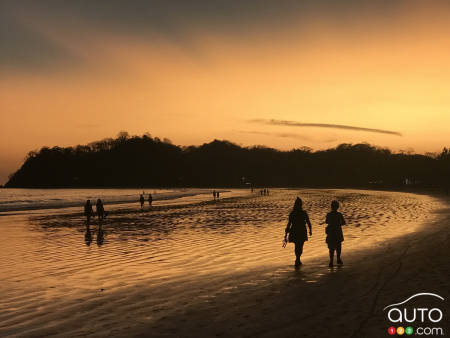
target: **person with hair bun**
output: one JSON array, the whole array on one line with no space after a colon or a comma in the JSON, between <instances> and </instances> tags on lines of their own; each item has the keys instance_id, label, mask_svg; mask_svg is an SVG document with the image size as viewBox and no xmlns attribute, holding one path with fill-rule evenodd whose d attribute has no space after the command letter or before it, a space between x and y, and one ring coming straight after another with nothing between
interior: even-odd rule
<instances>
[{"instance_id":1,"label":"person with hair bun","mask_svg":"<svg viewBox=\"0 0 450 338\"><path fill-rule=\"evenodd\" d=\"M295 254L296 258L295 263L295 267L299 267L302 263L300 259L301 255L302 255L304 242L308 240L306 225L307 224L309 228L309 235L312 236L312 227L307 212L303 210L302 205L302 201L298 196L295 201L293 209L289 215L289 220L285 230L284 244L288 241L295 243Z\"/></svg>"},{"instance_id":2,"label":"person with hair bun","mask_svg":"<svg viewBox=\"0 0 450 338\"><path fill-rule=\"evenodd\" d=\"M341 259L341 244L344 240L342 229L342 226L346 224L345 220L342 214L336 210L340 209L339 208L339 202L334 199L331 203L331 211L326 216L325 223L329 225L326 228L326 243L328 244L330 261L329 263L329 267L333 267L334 255L335 250L336 252L338 265L343 265L343 261Z\"/></svg>"}]
</instances>

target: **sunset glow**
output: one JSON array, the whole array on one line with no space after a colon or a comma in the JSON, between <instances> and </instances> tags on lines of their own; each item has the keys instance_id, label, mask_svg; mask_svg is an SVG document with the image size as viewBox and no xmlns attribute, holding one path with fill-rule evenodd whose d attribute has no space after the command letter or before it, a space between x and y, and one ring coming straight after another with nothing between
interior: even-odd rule
<instances>
[{"instance_id":1,"label":"sunset glow","mask_svg":"<svg viewBox=\"0 0 450 338\"><path fill-rule=\"evenodd\" d=\"M206 8L197 5L190 13L170 12L156 23L142 13L141 20L127 22L127 16L101 5L90 7L82 1L77 8L56 6L51 2L7 2L1 5L2 35L9 35L1 42L0 71L0 183L4 183L8 175L19 167L28 151L45 146L69 146L115 136L121 129L133 134L150 133L180 145L200 144L215 139L225 139L244 145L264 145L281 149L288 149L305 146L320 150L342 143L367 142L397 150L413 149L417 152L437 152L450 144L450 6L442 2L404 1L392 5L388 2L347 2L339 11L326 1L308 1L300 5L284 2L266 6L249 1L226 9L227 19L212 4ZM335 124L394 131L403 136L361 131L253 123L255 119L292 121L306 123ZM140 10L152 12L151 1Z\"/></svg>"}]
</instances>

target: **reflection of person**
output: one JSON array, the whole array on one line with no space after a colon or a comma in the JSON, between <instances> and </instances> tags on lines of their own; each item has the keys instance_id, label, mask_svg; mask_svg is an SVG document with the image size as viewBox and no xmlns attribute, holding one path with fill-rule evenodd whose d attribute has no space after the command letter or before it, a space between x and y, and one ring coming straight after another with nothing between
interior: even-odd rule
<instances>
[{"instance_id":1,"label":"reflection of person","mask_svg":"<svg viewBox=\"0 0 450 338\"><path fill-rule=\"evenodd\" d=\"M99 247L103 245L104 239L104 232L102 228L102 227L101 223L98 228L97 235L97 244Z\"/></svg>"},{"instance_id":2,"label":"reflection of person","mask_svg":"<svg viewBox=\"0 0 450 338\"><path fill-rule=\"evenodd\" d=\"M92 241L92 237L90 229L89 224L86 225L85 238L85 242L87 246L91 246L90 245Z\"/></svg>"},{"instance_id":3,"label":"reflection of person","mask_svg":"<svg viewBox=\"0 0 450 338\"><path fill-rule=\"evenodd\" d=\"M337 211L339 207L339 202L335 200L331 202L331 210L326 216L326 221L325 221L328 225L326 228L326 235L327 233L326 241L327 245L328 243L330 261L329 266L333 268L334 252L336 250L337 258L337 264L342 266L343 262L341 259L341 244L344 240L342 229L342 226L346 224L345 220L342 214Z\"/></svg>"},{"instance_id":4,"label":"reflection of person","mask_svg":"<svg viewBox=\"0 0 450 338\"><path fill-rule=\"evenodd\" d=\"M103 204L101 200L102 199L98 199L96 205L96 212L99 220L103 220L105 215L105 212Z\"/></svg>"},{"instance_id":5,"label":"reflection of person","mask_svg":"<svg viewBox=\"0 0 450 338\"><path fill-rule=\"evenodd\" d=\"M143 209L145 200L144 197L144 196L142 193L140 196L140 200L141 210Z\"/></svg>"},{"instance_id":6,"label":"reflection of person","mask_svg":"<svg viewBox=\"0 0 450 338\"><path fill-rule=\"evenodd\" d=\"M90 221L90 219L93 215L94 214L92 206L90 200L88 199L85 204L84 207L84 214L86 217L87 224L89 225Z\"/></svg>"},{"instance_id":7,"label":"reflection of person","mask_svg":"<svg viewBox=\"0 0 450 338\"><path fill-rule=\"evenodd\" d=\"M289 215L289 220L285 230L285 242L289 233L288 241L295 243L295 257L296 255L295 266L297 267L303 263L300 260L301 254L302 256L304 242L308 240L306 225L307 224L309 228L309 235L312 236L312 227L307 212L303 210L302 205L302 201L298 196L295 201L293 209Z\"/></svg>"}]
</instances>

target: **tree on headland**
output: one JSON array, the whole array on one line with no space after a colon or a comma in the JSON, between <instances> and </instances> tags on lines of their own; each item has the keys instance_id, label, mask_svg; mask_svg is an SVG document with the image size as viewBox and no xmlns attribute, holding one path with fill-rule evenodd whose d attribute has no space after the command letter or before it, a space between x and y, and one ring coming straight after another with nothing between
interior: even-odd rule
<instances>
[{"instance_id":1,"label":"tree on headland","mask_svg":"<svg viewBox=\"0 0 450 338\"><path fill-rule=\"evenodd\" d=\"M442 152L442 153L437 156L437 160L439 164L438 166L440 170L439 174L438 172L438 176L442 179L441 183L445 188L447 195L449 194L450 186L450 149L446 148L444 148Z\"/></svg>"},{"instance_id":2,"label":"tree on headland","mask_svg":"<svg viewBox=\"0 0 450 338\"><path fill-rule=\"evenodd\" d=\"M411 153L394 153L389 150L364 143L360 144L342 144L330 149L317 151L304 147L287 151L282 151L262 146L242 147L231 142L217 140L198 146L181 147L174 145L167 139L162 140L147 133L142 136L132 136L123 131L114 139L110 138L74 147L44 147L39 151L30 152L21 167L10 178L5 187L140 187L144 186L163 187L238 187L243 185L242 177L254 186L305 187L393 187L409 184L431 187L449 186L450 153L446 147L438 156L423 155Z\"/></svg>"}]
</instances>

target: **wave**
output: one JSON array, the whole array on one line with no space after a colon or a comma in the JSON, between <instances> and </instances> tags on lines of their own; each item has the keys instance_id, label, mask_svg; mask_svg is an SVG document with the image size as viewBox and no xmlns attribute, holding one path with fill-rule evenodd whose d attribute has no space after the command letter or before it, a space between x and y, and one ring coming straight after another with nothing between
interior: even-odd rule
<instances>
[{"instance_id":1,"label":"wave","mask_svg":"<svg viewBox=\"0 0 450 338\"><path fill-rule=\"evenodd\" d=\"M134 203L138 204L140 195L143 192L117 189L97 189L93 190L89 189L54 189L46 191L41 189L37 190L27 189L2 189L2 193L0 196L0 213L8 213L22 211L69 208L74 207L82 207L87 199L91 199L94 203L97 198L101 198L105 205L114 205ZM154 202L172 200L211 193L209 189L157 190L149 190L152 194ZM61 194L57 198L54 194ZM148 193L145 194L146 199Z\"/></svg>"}]
</instances>

